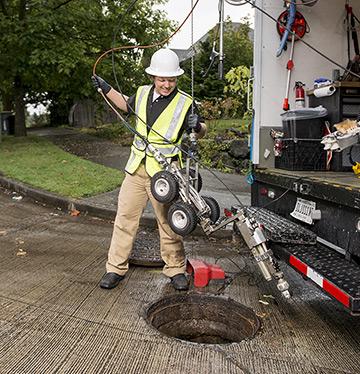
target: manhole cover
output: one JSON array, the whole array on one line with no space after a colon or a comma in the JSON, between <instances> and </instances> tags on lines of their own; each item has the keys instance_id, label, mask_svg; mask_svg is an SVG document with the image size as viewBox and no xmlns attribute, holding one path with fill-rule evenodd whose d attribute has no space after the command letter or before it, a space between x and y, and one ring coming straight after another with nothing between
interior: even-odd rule
<instances>
[{"instance_id":1,"label":"manhole cover","mask_svg":"<svg viewBox=\"0 0 360 374\"><path fill-rule=\"evenodd\" d=\"M146 266L153 267L161 267L165 265L161 257L160 252L160 244L158 238L153 238L147 235L141 233L137 237L134 243L132 251L129 258L129 262L134 265Z\"/></svg>"},{"instance_id":2,"label":"manhole cover","mask_svg":"<svg viewBox=\"0 0 360 374\"><path fill-rule=\"evenodd\" d=\"M199 343L214 344L223 344L242 341L242 340L254 337L260 326L260 322L254 311L247 307L229 298L218 297L208 295L188 294L170 296L159 300L150 306L147 311L147 320L152 326L165 335L183 340Z\"/></svg>"}]
</instances>

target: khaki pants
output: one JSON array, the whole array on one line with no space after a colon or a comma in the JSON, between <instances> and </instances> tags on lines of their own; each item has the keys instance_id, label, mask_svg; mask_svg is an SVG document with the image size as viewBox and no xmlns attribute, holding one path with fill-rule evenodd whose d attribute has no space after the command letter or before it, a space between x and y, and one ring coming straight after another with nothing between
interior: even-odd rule
<instances>
[{"instance_id":1,"label":"khaki pants","mask_svg":"<svg viewBox=\"0 0 360 374\"><path fill-rule=\"evenodd\" d=\"M127 174L122 184L118 199L118 208L110 247L106 267L107 272L113 272L123 276L127 272L128 268L128 258L131 252L142 213L149 198L156 214L160 237L160 250L161 256L165 263L163 270L164 274L169 277L185 272L185 256L182 237L174 233L169 226L167 222L167 216L168 206L162 204L155 200L151 193L151 177L146 173L144 165L140 165L133 175Z\"/></svg>"}]
</instances>

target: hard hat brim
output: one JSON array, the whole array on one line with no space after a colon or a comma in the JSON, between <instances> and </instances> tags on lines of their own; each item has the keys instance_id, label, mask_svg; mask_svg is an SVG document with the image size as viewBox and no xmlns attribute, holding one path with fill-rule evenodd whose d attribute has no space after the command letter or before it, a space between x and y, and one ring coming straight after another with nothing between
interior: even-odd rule
<instances>
[{"instance_id":1,"label":"hard hat brim","mask_svg":"<svg viewBox=\"0 0 360 374\"><path fill-rule=\"evenodd\" d=\"M178 70L174 72L175 71L169 72L158 71L152 70L150 66L145 69L145 71L146 73L153 76L162 77L176 77L182 75L184 72L184 70L180 68L176 69Z\"/></svg>"}]
</instances>

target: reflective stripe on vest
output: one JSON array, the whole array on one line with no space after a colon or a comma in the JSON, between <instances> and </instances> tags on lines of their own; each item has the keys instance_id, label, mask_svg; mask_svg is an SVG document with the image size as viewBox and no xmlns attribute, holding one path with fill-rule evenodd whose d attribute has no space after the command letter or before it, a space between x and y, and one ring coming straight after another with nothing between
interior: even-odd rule
<instances>
[{"instance_id":1,"label":"reflective stripe on vest","mask_svg":"<svg viewBox=\"0 0 360 374\"><path fill-rule=\"evenodd\" d=\"M147 129L146 124L147 117L146 114L148 98L152 86L142 86L137 90L135 105L135 112L141 118L136 120L136 130L166 157L170 159L177 155L181 164L181 152L178 146L181 144L181 138L177 139L180 130L184 121L187 112L192 103L192 99L179 91L164 110L159 116L153 125L151 129ZM161 170L161 167L146 148L146 144L140 137L135 135L131 149L131 153L125 169L129 173L135 172L144 157L147 156L145 164L146 170L150 176ZM168 144L164 138L170 142Z\"/></svg>"}]
</instances>

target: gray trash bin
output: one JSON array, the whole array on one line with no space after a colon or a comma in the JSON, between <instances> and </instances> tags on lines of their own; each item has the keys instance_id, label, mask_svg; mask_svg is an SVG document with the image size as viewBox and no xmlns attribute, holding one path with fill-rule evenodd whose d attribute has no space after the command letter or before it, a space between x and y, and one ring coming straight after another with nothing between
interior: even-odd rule
<instances>
[{"instance_id":1,"label":"gray trash bin","mask_svg":"<svg viewBox=\"0 0 360 374\"><path fill-rule=\"evenodd\" d=\"M0 112L0 134L7 135L14 135L15 131L15 116L14 112L8 111L2 111L4 112Z\"/></svg>"},{"instance_id":2,"label":"gray trash bin","mask_svg":"<svg viewBox=\"0 0 360 374\"><path fill-rule=\"evenodd\" d=\"M284 138L314 139L321 139L324 134L325 122L328 114L327 109L321 106L314 108L305 108L292 110L285 112L281 114L284 134Z\"/></svg>"}]
</instances>

